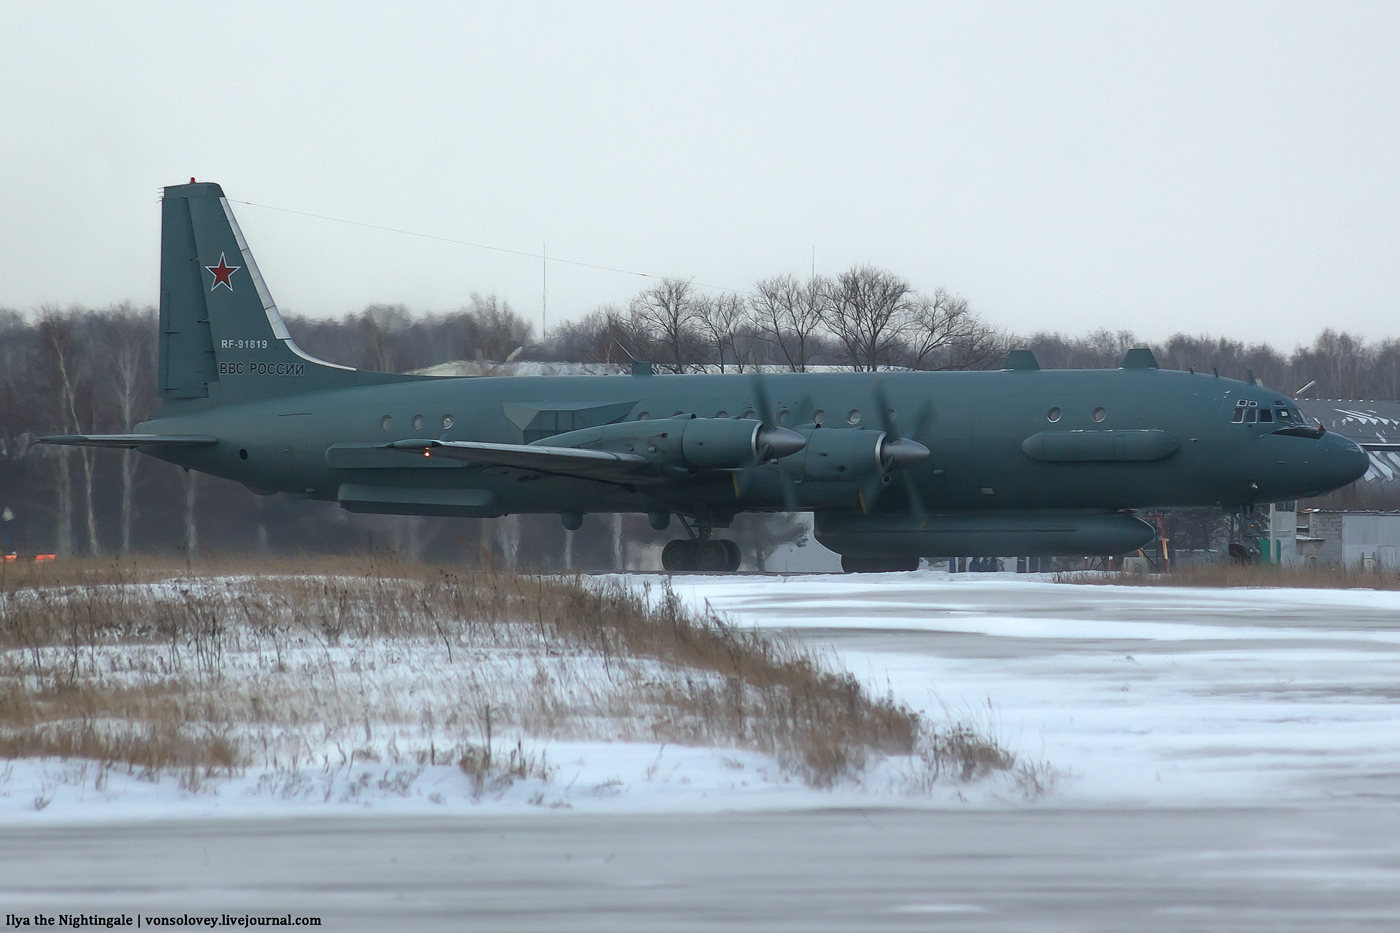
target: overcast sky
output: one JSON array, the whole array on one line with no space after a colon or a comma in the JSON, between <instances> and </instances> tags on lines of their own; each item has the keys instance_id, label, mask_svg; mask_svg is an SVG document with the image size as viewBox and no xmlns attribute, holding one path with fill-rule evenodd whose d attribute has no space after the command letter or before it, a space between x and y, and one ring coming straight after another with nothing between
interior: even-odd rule
<instances>
[{"instance_id":1,"label":"overcast sky","mask_svg":"<svg viewBox=\"0 0 1400 933\"><path fill-rule=\"evenodd\" d=\"M160 186L197 178L221 183L231 199L531 252L740 290L776 273L825 273L871 261L930 289L960 292L991 322L1018 333L1127 328L1154 340L1182 330L1292 346L1336 325L1376 339L1400 335L1400 3L1076 4L336 4L47 4L0 2L0 307L157 301ZM336 316L374 302L402 302L418 313L456 309L473 291L499 294L539 326L541 261L234 204L272 293L285 312ZM550 261L547 291L551 322L629 298L646 280Z\"/></svg>"}]
</instances>

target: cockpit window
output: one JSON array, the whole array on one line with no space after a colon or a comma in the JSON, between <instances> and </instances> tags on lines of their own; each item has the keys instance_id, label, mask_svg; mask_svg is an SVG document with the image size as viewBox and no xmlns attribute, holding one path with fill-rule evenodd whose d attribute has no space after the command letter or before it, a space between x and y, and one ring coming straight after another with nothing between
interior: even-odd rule
<instances>
[{"instance_id":1,"label":"cockpit window","mask_svg":"<svg viewBox=\"0 0 1400 933\"><path fill-rule=\"evenodd\" d=\"M1237 424L1271 424L1304 425L1308 423L1298 408L1286 401L1280 400L1259 402L1259 400L1238 398L1231 413L1231 422Z\"/></svg>"}]
</instances>

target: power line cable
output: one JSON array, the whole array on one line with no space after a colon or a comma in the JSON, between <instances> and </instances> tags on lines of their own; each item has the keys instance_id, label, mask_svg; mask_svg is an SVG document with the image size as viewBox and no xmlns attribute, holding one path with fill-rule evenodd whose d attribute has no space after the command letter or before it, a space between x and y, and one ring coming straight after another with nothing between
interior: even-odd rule
<instances>
[{"instance_id":1,"label":"power line cable","mask_svg":"<svg viewBox=\"0 0 1400 933\"><path fill-rule=\"evenodd\" d=\"M230 202L262 209L312 218L364 228L523 257L655 280L663 280L672 277L557 257L547 257L543 253L537 253L463 240L383 225L335 217L312 212L268 205L229 198ZM738 290L692 281L697 287L738 294Z\"/></svg>"}]
</instances>

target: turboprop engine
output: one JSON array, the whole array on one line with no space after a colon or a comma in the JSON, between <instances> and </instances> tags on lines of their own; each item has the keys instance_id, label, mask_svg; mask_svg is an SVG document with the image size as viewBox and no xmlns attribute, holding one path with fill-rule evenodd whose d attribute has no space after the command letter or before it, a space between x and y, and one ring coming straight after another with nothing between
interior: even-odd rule
<instances>
[{"instance_id":1,"label":"turboprop engine","mask_svg":"<svg viewBox=\"0 0 1400 933\"><path fill-rule=\"evenodd\" d=\"M872 475L885 473L896 467L911 468L931 456L928 448L908 438L892 438L887 433L868 430L847 430L826 428L813 430L807 439L804 457L794 457L784 462L783 469L805 481L827 482L856 481Z\"/></svg>"}]
</instances>

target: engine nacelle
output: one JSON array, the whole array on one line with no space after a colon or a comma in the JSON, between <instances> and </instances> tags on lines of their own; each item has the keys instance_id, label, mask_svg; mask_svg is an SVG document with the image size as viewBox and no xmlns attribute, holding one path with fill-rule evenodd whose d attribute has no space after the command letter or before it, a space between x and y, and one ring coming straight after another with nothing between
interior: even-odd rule
<instances>
[{"instance_id":1,"label":"engine nacelle","mask_svg":"<svg viewBox=\"0 0 1400 933\"><path fill-rule=\"evenodd\" d=\"M682 421L680 453L685 466L694 469L734 469L753 466L762 461L758 438L763 425L755 420L740 420L705 418L693 418Z\"/></svg>"},{"instance_id":2,"label":"engine nacelle","mask_svg":"<svg viewBox=\"0 0 1400 933\"><path fill-rule=\"evenodd\" d=\"M783 468L801 476L802 480L815 482L854 481L898 467L912 467L931 456L928 448L908 438L890 438L886 433L859 429L816 429L809 434L805 456L785 463Z\"/></svg>"},{"instance_id":3,"label":"engine nacelle","mask_svg":"<svg viewBox=\"0 0 1400 933\"><path fill-rule=\"evenodd\" d=\"M885 471L885 465L881 456L885 433L867 430L815 429L808 439L802 475L805 481L850 481Z\"/></svg>"},{"instance_id":4,"label":"engine nacelle","mask_svg":"<svg viewBox=\"0 0 1400 933\"><path fill-rule=\"evenodd\" d=\"M639 454L653 460L659 466L675 466L693 470L722 470L747 468L801 451L807 440L796 432L750 419L677 418L619 423L554 435L535 443L541 446L579 447Z\"/></svg>"}]
</instances>

